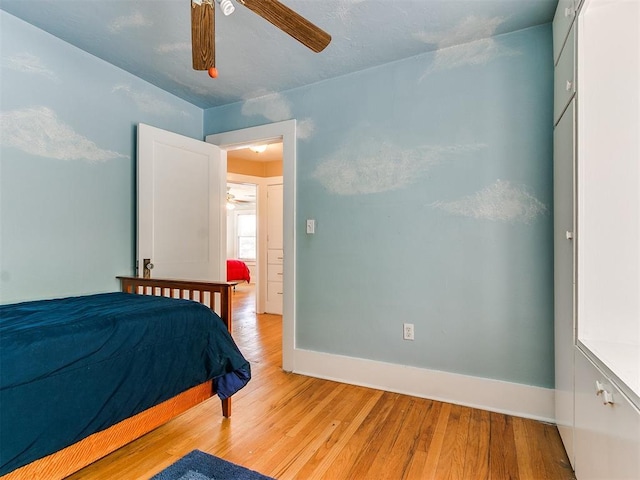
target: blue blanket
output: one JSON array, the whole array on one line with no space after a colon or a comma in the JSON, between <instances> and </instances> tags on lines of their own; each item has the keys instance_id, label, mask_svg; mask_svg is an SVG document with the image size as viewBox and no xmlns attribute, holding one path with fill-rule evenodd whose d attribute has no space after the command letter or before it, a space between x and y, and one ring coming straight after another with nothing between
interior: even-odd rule
<instances>
[{"instance_id":1,"label":"blue blanket","mask_svg":"<svg viewBox=\"0 0 640 480\"><path fill-rule=\"evenodd\" d=\"M122 293L103 294L0 306L0 475L61 449L208 380L213 379L219 398L228 398L250 380L250 365L241 354L220 318L206 306L192 301Z\"/></svg>"}]
</instances>

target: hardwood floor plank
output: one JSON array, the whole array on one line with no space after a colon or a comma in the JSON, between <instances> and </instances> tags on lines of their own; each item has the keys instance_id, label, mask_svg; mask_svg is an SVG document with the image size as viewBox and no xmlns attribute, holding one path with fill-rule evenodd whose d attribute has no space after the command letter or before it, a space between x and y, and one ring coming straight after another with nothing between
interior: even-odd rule
<instances>
[{"instance_id":1,"label":"hardwood floor plank","mask_svg":"<svg viewBox=\"0 0 640 480\"><path fill-rule=\"evenodd\" d=\"M340 421L334 420L311 442L305 445L304 448L297 451L293 451L286 456L271 473L277 478L282 480L295 479L299 471L321 446L331 435L336 428L340 425Z\"/></svg>"},{"instance_id":2,"label":"hardwood floor plank","mask_svg":"<svg viewBox=\"0 0 640 480\"><path fill-rule=\"evenodd\" d=\"M336 459L349 442L353 436L360 427L382 395L382 391L377 391L361 406L356 407L358 410L353 418L347 423L347 427L343 433L320 463L309 475L304 477L310 480L321 479L326 473L329 468L336 460ZM303 475L305 472L301 472Z\"/></svg>"},{"instance_id":3,"label":"hardwood floor plank","mask_svg":"<svg viewBox=\"0 0 640 480\"><path fill-rule=\"evenodd\" d=\"M513 418L505 415L491 412L490 415L491 422L490 437L490 478L493 480L518 479L527 477L520 477L516 454L516 447L513 426Z\"/></svg>"},{"instance_id":4,"label":"hardwood floor plank","mask_svg":"<svg viewBox=\"0 0 640 480\"><path fill-rule=\"evenodd\" d=\"M367 478L372 478L387 479L391 473L396 478L401 478L409 462L405 462L406 451L403 447L408 443L412 443L410 438L408 442L402 441L407 437L411 437L414 429L402 431L415 399L407 396L399 396L394 407L386 421L386 428L378 435L379 446L377 453L370 463ZM414 421L419 421L416 417Z\"/></svg>"},{"instance_id":5,"label":"hardwood floor plank","mask_svg":"<svg viewBox=\"0 0 640 480\"><path fill-rule=\"evenodd\" d=\"M516 455L518 466L518 470L521 477L526 478L537 478L542 479L547 478L543 463L537 461L535 447L535 439L528 437L527 426L523 419L515 418L513 420L514 439L516 448Z\"/></svg>"},{"instance_id":6,"label":"hardwood floor plank","mask_svg":"<svg viewBox=\"0 0 640 480\"><path fill-rule=\"evenodd\" d=\"M424 473L431 443L433 440L436 430L440 413L444 403L426 400L423 409L423 419L418 431L419 436L416 450L409 463L409 467L406 473L406 478L418 480L424 478Z\"/></svg>"},{"instance_id":7,"label":"hardwood floor plank","mask_svg":"<svg viewBox=\"0 0 640 480\"><path fill-rule=\"evenodd\" d=\"M281 317L274 315L256 315L253 287L239 284L234 295L234 337L240 349L251 363L253 378L234 398L233 416L227 420L221 416L219 399L213 398L188 411L178 418L73 475L68 480L146 480L193 450L198 449L276 478L310 480L426 479L493 480L517 479L526 480L575 480L555 426L440 402L286 373L281 370Z\"/></svg>"},{"instance_id":8,"label":"hardwood floor plank","mask_svg":"<svg viewBox=\"0 0 640 480\"><path fill-rule=\"evenodd\" d=\"M423 478L428 479L436 479L436 473L442 450L452 405L450 404L444 404L438 415L438 419L429 448L423 471Z\"/></svg>"},{"instance_id":9,"label":"hardwood floor plank","mask_svg":"<svg viewBox=\"0 0 640 480\"><path fill-rule=\"evenodd\" d=\"M334 422L340 422L345 415L339 411L340 408L345 409L345 404L340 404L336 402L329 402L324 410L316 410L315 415L310 423L307 413L295 418L288 415L283 421L285 425L281 435L277 441L271 444L269 451L258 460L257 465L264 471L278 471L284 452L286 452L288 457L295 456L305 449L309 443L316 439L319 431L328 427L335 428ZM294 436L287 435L287 431L294 430L298 433ZM327 381L325 387L333 388L336 386Z\"/></svg>"},{"instance_id":10,"label":"hardwood floor plank","mask_svg":"<svg viewBox=\"0 0 640 480\"><path fill-rule=\"evenodd\" d=\"M395 406L395 401L399 395L387 392L384 392L370 413L362 423L360 427L353 436L353 444L348 446L344 453L338 456L336 465L329 469L325 478L366 478L366 475L369 470L371 461L375 456L380 446L379 438L384 432L386 425L387 418ZM345 468L338 468L341 459L345 465ZM349 456L345 459L343 456Z\"/></svg>"},{"instance_id":11,"label":"hardwood floor plank","mask_svg":"<svg viewBox=\"0 0 640 480\"><path fill-rule=\"evenodd\" d=\"M465 457L465 467L461 478L484 480L489 479L490 437L490 416L489 412L477 409L473 409L471 414L467 447L467 454Z\"/></svg>"},{"instance_id":12,"label":"hardwood floor plank","mask_svg":"<svg viewBox=\"0 0 640 480\"><path fill-rule=\"evenodd\" d=\"M436 472L436 478L441 479L456 479L463 478L464 467L469 429L471 410L467 407L457 406L452 406L446 433L444 438L442 451Z\"/></svg>"},{"instance_id":13,"label":"hardwood floor plank","mask_svg":"<svg viewBox=\"0 0 640 480\"><path fill-rule=\"evenodd\" d=\"M308 407L304 409L305 414L303 419L297 423L294 427L287 432L287 436L294 437L299 434L302 429L312 421L314 417L327 408L336 398L340 394L344 391L344 385L340 385L333 389L329 395L326 395L311 411Z\"/></svg>"}]
</instances>

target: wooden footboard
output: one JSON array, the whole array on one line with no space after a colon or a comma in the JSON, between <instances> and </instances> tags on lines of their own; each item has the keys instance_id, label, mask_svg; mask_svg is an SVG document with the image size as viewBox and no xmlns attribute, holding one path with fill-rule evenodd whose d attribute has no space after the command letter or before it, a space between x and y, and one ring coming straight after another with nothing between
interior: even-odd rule
<instances>
[{"instance_id":1,"label":"wooden footboard","mask_svg":"<svg viewBox=\"0 0 640 480\"><path fill-rule=\"evenodd\" d=\"M215 310L218 298L220 309L217 313L221 317L230 333L232 332L232 308L231 299L233 283L224 282L218 283L199 281L167 279L161 279L119 276L122 292L150 295L154 295L194 300L204 304Z\"/></svg>"},{"instance_id":2,"label":"wooden footboard","mask_svg":"<svg viewBox=\"0 0 640 480\"><path fill-rule=\"evenodd\" d=\"M57 480L66 477L149 432L211 397L215 394L212 380L190 389L164 402L125 420L103 431L94 434L70 446L15 470L0 478L4 480L37 479ZM133 277L118 277L121 283L122 292L178 298L185 298L198 301L213 309L219 308L218 313L231 333L232 327L232 308L231 304L232 284L164 279L149 279ZM223 416L229 417L231 413L231 399L222 401Z\"/></svg>"}]
</instances>

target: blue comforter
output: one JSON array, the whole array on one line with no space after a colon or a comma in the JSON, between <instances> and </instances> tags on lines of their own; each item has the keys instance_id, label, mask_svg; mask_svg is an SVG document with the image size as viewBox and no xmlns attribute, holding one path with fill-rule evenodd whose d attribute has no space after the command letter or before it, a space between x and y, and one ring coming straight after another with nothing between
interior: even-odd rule
<instances>
[{"instance_id":1,"label":"blue comforter","mask_svg":"<svg viewBox=\"0 0 640 480\"><path fill-rule=\"evenodd\" d=\"M122 293L103 294L0 306L0 475L54 452L212 378L220 399L228 398L250 380L250 365L241 354L220 318L207 307L192 301Z\"/></svg>"}]
</instances>

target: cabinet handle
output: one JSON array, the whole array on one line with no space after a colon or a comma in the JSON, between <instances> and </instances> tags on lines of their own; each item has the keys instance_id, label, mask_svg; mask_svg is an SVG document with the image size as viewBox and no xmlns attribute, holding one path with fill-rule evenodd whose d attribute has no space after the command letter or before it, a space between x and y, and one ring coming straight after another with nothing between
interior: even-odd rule
<instances>
[{"instance_id":1,"label":"cabinet handle","mask_svg":"<svg viewBox=\"0 0 640 480\"><path fill-rule=\"evenodd\" d=\"M603 404L606 405L613 405L614 403L613 398L613 394L605 389L604 384L597 380L596 381L596 396L598 396L602 395Z\"/></svg>"},{"instance_id":2,"label":"cabinet handle","mask_svg":"<svg viewBox=\"0 0 640 480\"><path fill-rule=\"evenodd\" d=\"M572 240L573 238L573 232L569 231L566 231L565 235L567 240Z\"/></svg>"},{"instance_id":3,"label":"cabinet handle","mask_svg":"<svg viewBox=\"0 0 640 480\"><path fill-rule=\"evenodd\" d=\"M565 17L569 17L574 15L574 11L573 7L566 7L564 13Z\"/></svg>"},{"instance_id":4,"label":"cabinet handle","mask_svg":"<svg viewBox=\"0 0 640 480\"><path fill-rule=\"evenodd\" d=\"M571 92L573 88L573 81L571 80L567 80L566 83L566 91Z\"/></svg>"}]
</instances>

